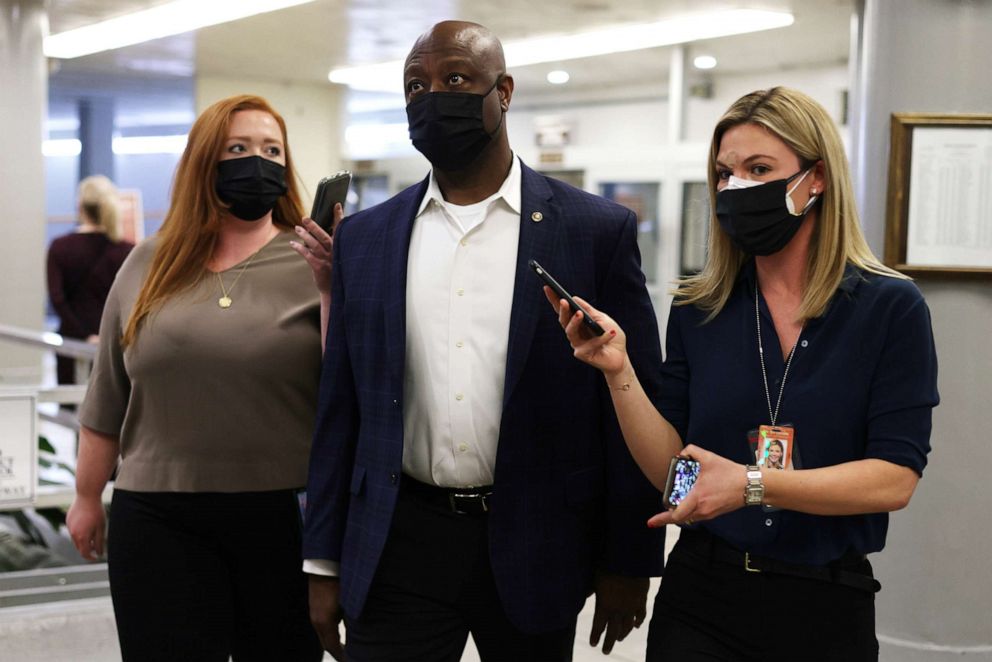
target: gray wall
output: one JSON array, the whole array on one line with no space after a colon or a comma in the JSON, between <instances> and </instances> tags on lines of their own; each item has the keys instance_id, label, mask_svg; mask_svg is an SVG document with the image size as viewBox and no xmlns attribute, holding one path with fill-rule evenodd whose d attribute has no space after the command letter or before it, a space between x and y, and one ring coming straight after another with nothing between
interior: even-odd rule
<instances>
[{"instance_id":1,"label":"gray wall","mask_svg":"<svg viewBox=\"0 0 992 662\"><path fill-rule=\"evenodd\" d=\"M42 328L45 293L45 226L43 157L39 148L43 135L42 121L45 116L47 74L46 63L42 53L42 40L47 24L43 0L8 0L0 3L0 120L2 124L2 153L0 157L0 199L3 203L0 219L0 323L37 330ZM41 376L41 354L35 350L26 350L10 344L0 344L0 386L12 383L39 383Z\"/></svg>"},{"instance_id":2,"label":"gray wall","mask_svg":"<svg viewBox=\"0 0 992 662\"><path fill-rule=\"evenodd\" d=\"M940 368L939 387L943 403L935 410L930 463L909 508L893 515L886 550L873 560L884 590L878 595L878 627L883 661L992 660L992 436L992 278L967 281L929 276L916 279L931 308ZM992 86L988 64L992 62L992 0L864 0L858 12L857 53L851 67L856 73L852 90L852 141L853 165L865 229L875 253L882 254L886 205L890 114L894 112L992 113Z\"/></svg>"}]
</instances>

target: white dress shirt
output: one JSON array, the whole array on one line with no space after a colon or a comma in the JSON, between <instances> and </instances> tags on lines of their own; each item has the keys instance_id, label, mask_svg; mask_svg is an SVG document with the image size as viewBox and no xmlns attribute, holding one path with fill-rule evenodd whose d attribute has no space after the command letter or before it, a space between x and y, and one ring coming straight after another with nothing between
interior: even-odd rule
<instances>
[{"instance_id":1,"label":"white dress shirt","mask_svg":"<svg viewBox=\"0 0 992 662\"><path fill-rule=\"evenodd\" d=\"M406 358L405 362L403 472L424 483L453 487L492 485L501 416L510 319L520 230L521 188L521 164L514 155L509 174L497 193L478 203L461 207L445 201L433 173L415 219L409 248L406 293ZM339 563L328 560L307 559L302 569L310 574L338 575Z\"/></svg>"},{"instance_id":2,"label":"white dress shirt","mask_svg":"<svg viewBox=\"0 0 992 662\"><path fill-rule=\"evenodd\" d=\"M502 404L509 329L520 228L521 190L521 165L514 156L509 174L500 189L490 197L473 205L457 206L444 200L433 173L413 227L409 251L406 294L406 361L405 366L403 471L421 482L448 487L490 485L493 481Z\"/></svg>"}]
</instances>

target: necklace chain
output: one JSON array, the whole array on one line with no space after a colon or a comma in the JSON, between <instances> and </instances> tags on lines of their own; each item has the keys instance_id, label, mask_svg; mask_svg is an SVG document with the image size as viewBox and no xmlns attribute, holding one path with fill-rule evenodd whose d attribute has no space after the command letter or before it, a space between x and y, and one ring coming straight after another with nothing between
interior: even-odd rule
<instances>
[{"instance_id":1,"label":"necklace chain","mask_svg":"<svg viewBox=\"0 0 992 662\"><path fill-rule=\"evenodd\" d=\"M759 303L759 293L757 283L755 286L755 307L756 323L759 355L764 387L771 425L776 425L786 382L790 367L799 341L798 336L788 355L774 411L772 409L770 394L764 357L760 320Z\"/></svg>"},{"instance_id":2,"label":"necklace chain","mask_svg":"<svg viewBox=\"0 0 992 662\"><path fill-rule=\"evenodd\" d=\"M226 309L232 305L233 301L230 296L230 294L240 279L244 274L249 265L262 249L259 249L250 256L245 262L229 289L225 288L221 272L214 272L217 278L223 295L218 301L218 305L222 308Z\"/></svg>"}]
</instances>

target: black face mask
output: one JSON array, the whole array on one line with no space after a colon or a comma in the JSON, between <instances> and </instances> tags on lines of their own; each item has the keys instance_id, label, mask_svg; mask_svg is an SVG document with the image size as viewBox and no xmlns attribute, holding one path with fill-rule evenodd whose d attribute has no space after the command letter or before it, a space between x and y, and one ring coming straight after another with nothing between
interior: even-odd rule
<instances>
[{"instance_id":1,"label":"black face mask","mask_svg":"<svg viewBox=\"0 0 992 662\"><path fill-rule=\"evenodd\" d=\"M499 130L502 123L502 114L499 124L492 134L485 131L483 117L484 99L494 90L499 78L485 94L457 92L433 92L422 95L407 105L409 133L413 145L438 169L444 171L456 171L464 169L477 158Z\"/></svg>"},{"instance_id":2,"label":"black face mask","mask_svg":"<svg viewBox=\"0 0 992 662\"><path fill-rule=\"evenodd\" d=\"M801 171L791 177L745 188L725 189L718 192L716 198L716 215L723 230L740 250L751 255L766 256L778 252L789 243L800 227L808 211L818 198L813 195L799 214L793 214L787 204L788 184L805 171Z\"/></svg>"},{"instance_id":3,"label":"black face mask","mask_svg":"<svg viewBox=\"0 0 992 662\"><path fill-rule=\"evenodd\" d=\"M287 192L285 177L285 166L260 156L252 156L226 160L218 162L215 189L217 194L224 203L229 205L229 212L237 218L247 221L260 220L273 209L278 199Z\"/></svg>"}]
</instances>

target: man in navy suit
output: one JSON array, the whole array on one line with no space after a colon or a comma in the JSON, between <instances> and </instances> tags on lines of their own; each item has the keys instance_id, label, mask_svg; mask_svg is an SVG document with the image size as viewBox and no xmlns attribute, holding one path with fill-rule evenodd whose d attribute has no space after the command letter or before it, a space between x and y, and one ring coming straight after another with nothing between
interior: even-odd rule
<instances>
[{"instance_id":1,"label":"man in navy suit","mask_svg":"<svg viewBox=\"0 0 992 662\"><path fill-rule=\"evenodd\" d=\"M339 623L345 619L348 660L459 661L470 631L483 660L571 660L578 612L591 592L597 595L591 645L604 633L604 653L644 620L648 577L661 574L663 534L644 525L661 500L629 456L615 418L607 385L596 371L575 360L528 261L534 258L563 284L613 316L628 333L630 355L648 394L657 394L662 360L656 322L639 263L635 215L629 210L532 171L511 153L504 120L514 90L499 41L481 25L451 21L438 24L418 39L405 62L404 78L411 140L433 165L430 177L384 203L344 220L335 236L332 304L309 477L303 567L310 575L311 618L326 650L343 659Z\"/></svg>"}]
</instances>

